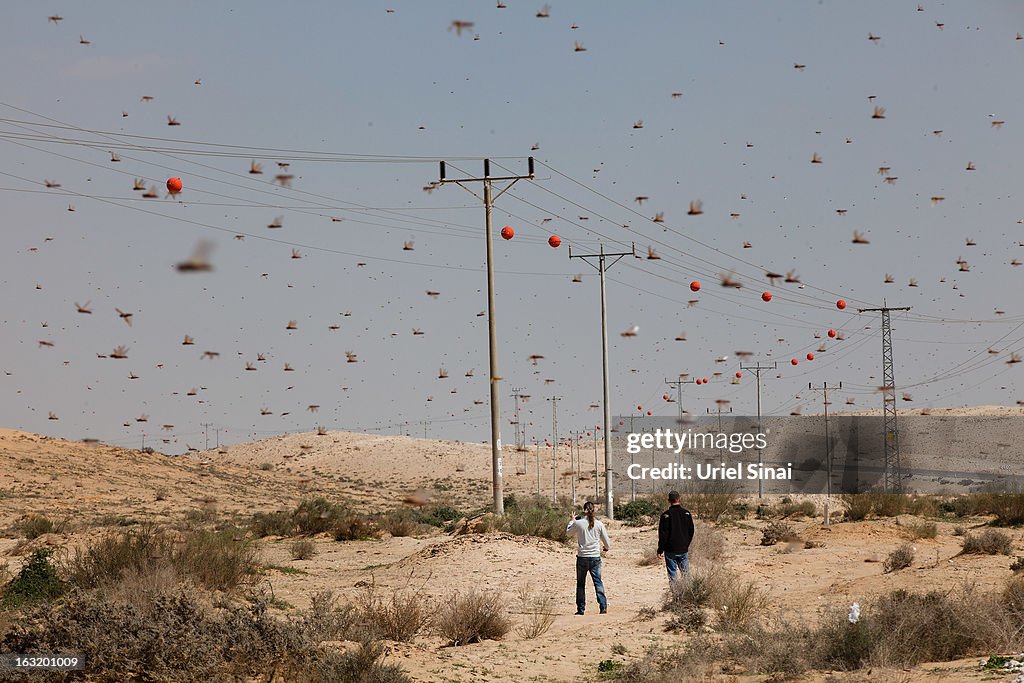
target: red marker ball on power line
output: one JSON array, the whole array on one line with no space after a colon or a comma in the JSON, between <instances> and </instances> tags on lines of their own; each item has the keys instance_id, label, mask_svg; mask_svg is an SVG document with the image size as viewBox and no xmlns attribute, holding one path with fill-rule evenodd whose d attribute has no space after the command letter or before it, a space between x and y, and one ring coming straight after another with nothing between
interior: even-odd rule
<instances>
[{"instance_id":1,"label":"red marker ball on power line","mask_svg":"<svg viewBox=\"0 0 1024 683\"><path fill-rule=\"evenodd\" d=\"M669 399L669 395L667 394L663 394L663 400L668 401Z\"/></svg>"},{"instance_id":2,"label":"red marker ball on power line","mask_svg":"<svg viewBox=\"0 0 1024 683\"><path fill-rule=\"evenodd\" d=\"M736 378L742 378L742 373L740 372L736 372L735 375Z\"/></svg>"},{"instance_id":3,"label":"red marker ball on power line","mask_svg":"<svg viewBox=\"0 0 1024 683\"><path fill-rule=\"evenodd\" d=\"M169 192L173 195L182 191L183 185L181 178L177 177L172 177L167 180L166 185Z\"/></svg>"},{"instance_id":4,"label":"red marker ball on power line","mask_svg":"<svg viewBox=\"0 0 1024 683\"><path fill-rule=\"evenodd\" d=\"M690 283L690 287L691 291L696 292L700 290L701 286L699 282L697 281L693 281Z\"/></svg>"},{"instance_id":5,"label":"red marker ball on power line","mask_svg":"<svg viewBox=\"0 0 1024 683\"><path fill-rule=\"evenodd\" d=\"M772 294L770 292L764 291L761 296L762 300L766 302L770 302L772 298Z\"/></svg>"},{"instance_id":6,"label":"red marker ball on power line","mask_svg":"<svg viewBox=\"0 0 1024 683\"><path fill-rule=\"evenodd\" d=\"M548 244L553 248L558 248L561 243L561 238L556 235L551 235L548 240Z\"/></svg>"},{"instance_id":7,"label":"red marker ball on power line","mask_svg":"<svg viewBox=\"0 0 1024 683\"><path fill-rule=\"evenodd\" d=\"M709 382L708 378L703 378L703 384L707 384Z\"/></svg>"},{"instance_id":8,"label":"red marker ball on power line","mask_svg":"<svg viewBox=\"0 0 1024 683\"><path fill-rule=\"evenodd\" d=\"M798 364L798 359L794 358L791 360L791 364L795 366Z\"/></svg>"},{"instance_id":9,"label":"red marker ball on power line","mask_svg":"<svg viewBox=\"0 0 1024 683\"><path fill-rule=\"evenodd\" d=\"M649 416L653 415L652 414L652 413L649 409L647 412L648 417Z\"/></svg>"},{"instance_id":10,"label":"red marker ball on power line","mask_svg":"<svg viewBox=\"0 0 1024 683\"><path fill-rule=\"evenodd\" d=\"M641 405L638 405L637 408L638 411L642 411L643 409Z\"/></svg>"},{"instance_id":11,"label":"red marker ball on power line","mask_svg":"<svg viewBox=\"0 0 1024 683\"><path fill-rule=\"evenodd\" d=\"M845 300L839 299L836 303L837 309L841 310L845 309L847 304L846 304Z\"/></svg>"},{"instance_id":12,"label":"red marker ball on power line","mask_svg":"<svg viewBox=\"0 0 1024 683\"><path fill-rule=\"evenodd\" d=\"M809 361L813 361L815 357L813 353L808 353L806 356L807 360Z\"/></svg>"},{"instance_id":13,"label":"red marker ball on power line","mask_svg":"<svg viewBox=\"0 0 1024 683\"><path fill-rule=\"evenodd\" d=\"M828 337L833 338L837 337L837 331L833 329L829 329L827 333Z\"/></svg>"},{"instance_id":14,"label":"red marker ball on power line","mask_svg":"<svg viewBox=\"0 0 1024 683\"><path fill-rule=\"evenodd\" d=\"M511 240L514 236L514 230L509 226L505 226L500 233L502 238L506 240Z\"/></svg>"}]
</instances>

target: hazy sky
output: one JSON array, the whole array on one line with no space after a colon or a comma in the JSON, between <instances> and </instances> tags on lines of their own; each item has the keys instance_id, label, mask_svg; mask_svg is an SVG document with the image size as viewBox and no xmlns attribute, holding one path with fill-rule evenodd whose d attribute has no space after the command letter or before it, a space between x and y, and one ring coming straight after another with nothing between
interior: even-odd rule
<instances>
[{"instance_id":1,"label":"hazy sky","mask_svg":"<svg viewBox=\"0 0 1024 683\"><path fill-rule=\"evenodd\" d=\"M914 306L893 318L897 385L901 407L1017 402L1024 393L1011 353L1024 351L1023 268L1024 208L1017 196L1023 135L1024 6L1015 2L879 2L551 3L549 18L535 16L544 3L506 0L506 9L487 2L301 3L64 3L6 2L0 12L0 199L3 203L0 424L38 432L138 446L143 438L171 453L203 444L202 423L220 428L222 442L314 428L402 431L468 440L489 439L483 212L480 200L454 184L426 192L441 159L451 160L450 176L481 173L485 155L495 160L492 173L525 173L528 154L537 158L537 180L519 183L496 202L495 230L512 225L515 239L495 239L504 441L513 441L511 387L523 387L529 437L550 432L550 396L560 396L559 433L599 423L601 390L598 285L593 269L566 252L636 247L641 259L625 258L608 275L613 412L675 413L664 380L685 372L714 381L683 388L684 407L700 413L725 398L737 413L753 413L756 395L749 372L734 385L738 350L780 366L762 377L765 413L815 412L821 401L806 385L844 382L836 403L880 407L881 348L878 314L857 315L856 307ZM202 239L213 243L213 272L179 273L175 269ZM765 271L792 271L804 284L767 283ZM135 177L162 188L154 200L131 190ZM175 200L162 189L169 176L182 177L185 190ZM119 346L127 347L127 359L97 358ZM731 274L742 289L722 288L718 276ZM686 215L693 200L703 201L703 215ZM449 28L454 19L475 23L460 33ZM282 172L293 175L290 189L273 181ZM545 244L550 233L563 238L558 250ZM852 244L856 229L870 244ZM127 326L114 308L133 314Z\"/></svg>"}]
</instances>

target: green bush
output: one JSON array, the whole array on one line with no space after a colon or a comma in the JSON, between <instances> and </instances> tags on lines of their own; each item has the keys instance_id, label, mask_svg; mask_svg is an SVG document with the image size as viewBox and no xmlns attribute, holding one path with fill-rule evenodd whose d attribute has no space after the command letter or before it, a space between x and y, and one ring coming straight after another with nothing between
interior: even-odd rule
<instances>
[{"instance_id":1,"label":"green bush","mask_svg":"<svg viewBox=\"0 0 1024 683\"><path fill-rule=\"evenodd\" d=\"M380 516L378 520L378 524L380 528L388 533L393 537L404 537L413 536L419 529L419 523L416 521L414 513L409 509L403 508L390 511Z\"/></svg>"},{"instance_id":2,"label":"green bush","mask_svg":"<svg viewBox=\"0 0 1024 683\"><path fill-rule=\"evenodd\" d=\"M255 536L261 538L268 536L291 536L295 530L295 523L290 512L282 511L276 511L267 513L259 512L255 513L249 526Z\"/></svg>"},{"instance_id":3,"label":"green bush","mask_svg":"<svg viewBox=\"0 0 1024 683\"><path fill-rule=\"evenodd\" d=\"M44 515L32 514L21 520L17 525L18 530L23 534L26 539L33 540L44 534L51 533L54 531L55 527L54 523Z\"/></svg>"},{"instance_id":4,"label":"green bush","mask_svg":"<svg viewBox=\"0 0 1024 683\"><path fill-rule=\"evenodd\" d=\"M650 523L650 518L658 516L664 507L658 503L654 499L647 497L638 497L635 500L615 506L614 510L615 518L629 524Z\"/></svg>"},{"instance_id":5,"label":"green bush","mask_svg":"<svg viewBox=\"0 0 1024 683\"><path fill-rule=\"evenodd\" d=\"M446 505L424 507L417 510L414 516L415 520L420 523L442 528L447 528L451 523L460 519L466 515L454 507Z\"/></svg>"},{"instance_id":6,"label":"green bush","mask_svg":"<svg viewBox=\"0 0 1024 683\"><path fill-rule=\"evenodd\" d=\"M0 604L9 609L42 601L53 600L65 592L66 584L59 578L56 567L52 563L50 559L51 552L46 549L37 549L30 557L13 580L4 587Z\"/></svg>"},{"instance_id":7,"label":"green bush","mask_svg":"<svg viewBox=\"0 0 1024 683\"><path fill-rule=\"evenodd\" d=\"M117 584L129 575L144 576L168 569L180 578L190 580L211 590L229 591L255 577L260 570L258 549L250 542L239 538L229 531L218 532L199 530L187 532L179 538L165 529L151 525L143 526L109 534L83 549L78 550L69 558L64 569L72 585L84 589L107 587Z\"/></svg>"},{"instance_id":8,"label":"green bush","mask_svg":"<svg viewBox=\"0 0 1024 683\"><path fill-rule=\"evenodd\" d=\"M336 541L347 541L362 540L378 537L378 530L372 520L354 513L342 517L335 524L331 531L333 536Z\"/></svg>"},{"instance_id":9,"label":"green bush","mask_svg":"<svg viewBox=\"0 0 1024 683\"><path fill-rule=\"evenodd\" d=\"M543 498L535 497L517 500L510 496L511 504L505 508L505 514L487 516L481 519L478 530L482 532L502 531L521 536L531 536L564 542L567 518L570 507L565 504L557 505Z\"/></svg>"},{"instance_id":10,"label":"green bush","mask_svg":"<svg viewBox=\"0 0 1024 683\"><path fill-rule=\"evenodd\" d=\"M336 527L339 522L353 514L346 506L330 502L322 497L302 500L292 514L295 526L300 534L307 535L312 535L329 531Z\"/></svg>"}]
</instances>

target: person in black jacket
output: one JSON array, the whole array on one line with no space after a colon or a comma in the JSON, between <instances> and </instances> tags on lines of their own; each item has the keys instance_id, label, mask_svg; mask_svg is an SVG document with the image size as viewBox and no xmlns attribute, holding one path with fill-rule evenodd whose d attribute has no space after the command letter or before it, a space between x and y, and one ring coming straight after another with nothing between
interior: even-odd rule
<instances>
[{"instance_id":1,"label":"person in black jacket","mask_svg":"<svg viewBox=\"0 0 1024 683\"><path fill-rule=\"evenodd\" d=\"M680 577L679 570L684 574L688 573L688 550L694 534L694 526L691 513L680 505L680 494L676 491L672 491L667 495L670 506L661 516L659 526L659 539L657 553L658 559L664 557L670 581Z\"/></svg>"}]
</instances>

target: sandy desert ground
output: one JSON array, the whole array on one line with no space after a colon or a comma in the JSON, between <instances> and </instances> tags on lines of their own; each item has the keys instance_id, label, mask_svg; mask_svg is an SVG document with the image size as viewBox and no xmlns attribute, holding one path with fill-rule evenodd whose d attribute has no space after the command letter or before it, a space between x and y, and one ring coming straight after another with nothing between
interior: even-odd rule
<instances>
[{"instance_id":1,"label":"sandy desert ground","mask_svg":"<svg viewBox=\"0 0 1024 683\"><path fill-rule=\"evenodd\" d=\"M67 521L61 533L46 534L26 544L11 530L0 541L0 553L14 571L32 548L82 543L109 527L144 520L173 523L192 511L227 515L286 509L309 495L348 500L367 511L399 506L406 495L453 504L464 510L489 503L490 451L483 445L333 432L326 435L295 434L177 457L55 439L5 429L0 432L0 524L9 530L28 512ZM557 616L549 633L528 641L513 631L504 640L447 648L437 637L422 636L410 644L391 643L388 660L400 664L416 681L594 681L598 662L609 658L629 661L653 646L668 647L686 637L663 632L664 614L649 621L637 620L638 609L660 605L667 580L662 565L638 566L638 559L656 543L656 529L609 523L613 546L603 571L610 601L609 615L573 616L573 548L555 541L502 534L447 535L437 530L422 536L338 543L325 535L315 539L318 553L310 560L292 560L285 539L262 540L263 561L300 572L270 570L267 577L276 596L294 608L305 608L314 592L329 589L344 597L354 596L370 582L384 589L414 586L433 597L475 586L505 591L512 599L522 589L555 595ZM884 574L879 560L908 538L901 518L835 524L825 529L818 519L793 522L802 537L821 546L788 552L759 545L761 521L749 519L720 528L726 542L727 565L770 591L773 612L792 620L813 621L823 607L848 605L894 588L923 589L969 581L991 588L1010 575L1007 556L959 556L960 539L952 535L952 525L940 522L937 539L918 540L915 566L895 574ZM938 681L995 680L972 659L916 667L911 670L809 675L806 681ZM508 451L507 493L528 494L537 487L533 453L528 453L526 473L514 473L522 455ZM718 680L763 681L735 665ZM1012 529L1015 554L1024 554L1024 533ZM612 654L614 645L623 645L626 654ZM593 480L581 482L582 489L592 491ZM561 477L562 493L568 493L567 477Z\"/></svg>"}]
</instances>

